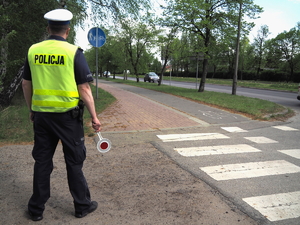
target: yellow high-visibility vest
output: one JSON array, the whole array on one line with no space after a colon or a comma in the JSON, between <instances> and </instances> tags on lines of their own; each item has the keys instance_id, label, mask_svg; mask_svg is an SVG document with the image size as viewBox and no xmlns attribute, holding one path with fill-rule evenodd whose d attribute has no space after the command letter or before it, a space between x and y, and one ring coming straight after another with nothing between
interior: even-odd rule
<instances>
[{"instance_id":1,"label":"yellow high-visibility vest","mask_svg":"<svg viewBox=\"0 0 300 225\"><path fill-rule=\"evenodd\" d=\"M28 60L31 72L33 89L32 104L32 110L39 112L54 112L59 113L69 111L78 105L79 99L79 94L75 80L74 69L74 60L76 52L78 48L77 46L70 44L65 41L55 40L45 40L45 41L32 45L29 50L28 55Z\"/></svg>"}]
</instances>

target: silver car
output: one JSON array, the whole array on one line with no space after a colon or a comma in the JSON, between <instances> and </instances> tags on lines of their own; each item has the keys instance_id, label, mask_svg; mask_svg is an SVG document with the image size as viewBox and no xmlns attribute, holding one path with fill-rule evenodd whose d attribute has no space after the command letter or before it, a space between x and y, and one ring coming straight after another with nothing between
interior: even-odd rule
<instances>
[{"instance_id":1,"label":"silver car","mask_svg":"<svg viewBox=\"0 0 300 225\"><path fill-rule=\"evenodd\" d=\"M145 74L144 78L144 82L154 82L152 83L157 82L161 79L160 78L155 72L150 72L146 74Z\"/></svg>"}]
</instances>

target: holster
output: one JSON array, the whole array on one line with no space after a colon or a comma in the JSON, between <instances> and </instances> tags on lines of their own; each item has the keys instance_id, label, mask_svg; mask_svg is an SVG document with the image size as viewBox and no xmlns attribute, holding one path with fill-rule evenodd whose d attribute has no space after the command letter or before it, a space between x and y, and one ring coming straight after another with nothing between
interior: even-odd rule
<instances>
[{"instance_id":1,"label":"holster","mask_svg":"<svg viewBox=\"0 0 300 225\"><path fill-rule=\"evenodd\" d=\"M78 118L79 121L83 121L84 106L85 106L83 101L81 100L79 100L78 106L77 106L71 111L73 119L74 118Z\"/></svg>"},{"instance_id":2,"label":"holster","mask_svg":"<svg viewBox=\"0 0 300 225\"><path fill-rule=\"evenodd\" d=\"M85 105L83 101L81 100L80 99L78 104L79 110L79 117L78 117L80 121L83 121L84 107Z\"/></svg>"}]
</instances>

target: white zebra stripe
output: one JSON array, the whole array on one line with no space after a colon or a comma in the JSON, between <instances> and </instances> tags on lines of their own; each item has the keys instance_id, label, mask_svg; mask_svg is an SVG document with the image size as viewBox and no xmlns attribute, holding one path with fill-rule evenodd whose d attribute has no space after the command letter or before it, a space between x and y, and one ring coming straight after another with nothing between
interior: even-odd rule
<instances>
[{"instance_id":1,"label":"white zebra stripe","mask_svg":"<svg viewBox=\"0 0 300 225\"><path fill-rule=\"evenodd\" d=\"M198 156L212 155L225 154L245 153L257 152L261 151L249 145L243 144L239 144L237 145L230 145L210 146L199 147L179 148L174 148L175 152L176 151L183 156L187 157Z\"/></svg>"},{"instance_id":2,"label":"white zebra stripe","mask_svg":"<svg viewBox=\"0 0 300 225\"><path fill-rule=\"evenodd\" d=\"M300 159L300 149L291 149L289 150L277 150L280 152L284 154L286 154L290 156L295 158Z\"/></svg>"},{"instance_id":3,"label":"white zebra stripe","mask_svg":"<svg viewBox=\"0 0 300 225\"><path fill-rule=\"evenodd\" d=\"M299 218L300 216L300 191L296 191L298 192L294 192L275 194L271 195L259 196L255 197L243 198L244 201L251 206L257 210L269 220L272 221L277 221L287 219Z\"/></svg>"},{"instance_id":4,"label":"white zebra stripe","mask_svg":"<svg viewBox=\"0 0 300 225\"><path fill-rule=\"evenodd\" d=\"M200 140L219 139L225 139L230 137L217 133L192 133L190 134L175 134L161 135L157 135L157 137L161 139L163 142L167 142L184 141L189 141Z\"/></svg>"},{"instance_id":5,"label":"white zebra stripe","mask_svg":"<svg viewBox=\"0 0 300 225\"><path fill-rule=\"evenodd\" d=\"M223 129L229 132L249 132L246 130L244 130L238 127L220 127Z\"/></svg>"},{"instance_id":6,"label":"white zebra stripe","mask_svg":"<svg viewBox=\"0 0 300 225\"><path fill-rule=\"evenodd\" d=\"M298 129L293 128L286 126L273 126L273 128L279 129L285 131L297 131Z\"/></svg>"},{"instance_id":7,"label":"white zebra stripe","mask_svg":"<svg viewBox=\"0 0 300 225\"><path fill-rule=\"evenodd\" d=\"M218 181L225 180L236 179L247 178L267 176L274 175L294 173L300 172L300 167L286 161L282 160L277 160L273 161L255 162L236 164L231 164L214 166L204 167L199 168L206 173L214 179Z\"/></svg>"},{"instance_id":8,"label":"white zebra stripe","mask_svg":"<svg viewBox=\"0 0 300 225\"><path fill-rule=\"evenodd\" d=\"M263 144L277 143L279 142L274 140L261 136L257 137L243 137L246 139L256 143Z\"/></svg>"}]
</instances>

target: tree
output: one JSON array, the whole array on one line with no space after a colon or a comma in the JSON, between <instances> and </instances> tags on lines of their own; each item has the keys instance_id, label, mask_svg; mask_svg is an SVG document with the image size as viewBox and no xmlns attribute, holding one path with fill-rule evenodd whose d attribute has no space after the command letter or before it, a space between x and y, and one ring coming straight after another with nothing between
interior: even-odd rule
<instances>
[{"instance_id":1,"label":"tree","mask_svg":"<svg viewBox=\"0 0 300 225\"><path fill-rule=\"evenodd\" d=\"M65 8L71 11L74 16L71 25L71 31L67 41L74 43L76 33L75 28L83 25L84 20L88 17L88 6L90 5L93 13L92 17L98 22L113 14L115 19L125 15L127 16L132 15L137 16L141 8L145 9L149 8L148 0L129 0L127 1L119 0L48 0L2 0L0 4L0 22L1 26L0 43L0 107L4 107L9 105L13 96L20 85L22 77L22 66L29 47L34 43L44 40L46 36L45 31L46 23L43 17L45 13L56 8Z\"/></svg>"},{"instance_id":2,"label":"tree","mask_svg":"<svg viewBox=\"0 0 300 225\"><path fill-rule=\"evenodd\" d=\"M240 80L242 80L244 79L243 74L245 70L250 70L252 67L254 63L254 49L252 45L250 45L248 37L244 37L240 42L240 55L239 66L240 76Z\"/></svg>"},{"instance_id":3,"label":"tree","mask_svg":"<svg viewBox=\"0 0 300 225\"><path fill-rule=\"evenodd\" d=\"M163 74L165 70L167 64L173 52L175 47L174 44L174 40L176 36L177 28L175 27L170 30L170 32L165 36L161 36L160 35L159 40L161 51L161 59L163 60L163 64L160 73L160 78L158 84L159 86L161 83L163 78Z\"/></svg>"},{"instance_id":4,"label":"tree","mask_svg":"<svg viewBox=\"0 0 300 225\"><path fill-rule=\"evenodd\" d=\"M267 40L266 43L266 62L265 66L269 68L275 69L279 69L282 63L281 57L282 55L280 51L279 52L276 46L274 37L273 39Z\"/></svg>"},{"instance_id":5,"label":"tree","mask_svg":"<svg viewBox=\"0 0 300 225\"><path fill-rule=\"evenodd\" d=\"M19 86L22 78L22 66L24 62L24 58L30 45L42 39L45 34L45 26L46 22L43 18L43 15L48 11L52 9L56 6L56 1L28 0L13 0L7 1L5 0L0 2L0 15L1 13L0 22L1 23L0 46L0 107L4 107L9 105L11 100Z\"/></svg>"},{"instance_id":6,"label":"tree","mask_svg":"<svg viewBox=\"0 0 300 225\"><path fill-rule=\"evenodd\" d=\"M276 52L281 55L281 60L285 61L289 66L289 76L287 77L287 81L291 81L293 77L296 62L295 61L295 56L300 53L300 23L298 23L298 26L293 28L289 31L285 31L279 34L274 38L272 42L273 42L275 49Z\"/></svg>"},{"instance_id":7,"label":"tree","mask_svg":"<svg viewBox=\"0 0 300 225\"><path fill-rule=\"evenodd\" d=\"M173 26L174 23L180 28L196 34L200 36L204 45L200 51L204 53L203 68L202 75L198 91L203 93L205 85L208 66L209 54L212 46L211 45L212 37L221 31L229 33L233 31L232 24L236 24L237 18L237 1L229 0L194 0L190 1L186 0L179 1L175 0L168 1L168 7L166 7L164 13L166 26ZM252 0L244 0L241 2L245 5L243 14L247 13L249 16L253 17L257 13L261 11L261 8L256 5L254 5Z\"/></svg>"},{"instance_id":8,"label":"tree","mask_svg":"<svg viewBox=\"0 0 300 225\"><path fill-rule=\"evenodd\" d=\"M134 71L134 74L136 77L137 82L139 82L139 73L143 71L145 68L142 62L143 57L147 57L147 52L154 42L160 32L160 31L156 29L154 24L150 24L146 25L146 24L140 22L136 23L131 23L123 21L122 25L123 31L120 36L122 37L122 42L125 43L125 50L128 55L128 59Z\"/></svg>"},{"instance_id":9,"label":"tree","mask_svg":"<svg viewBox=\"0 0 300 225\"><path fill-rule=\"evenodd\" d=\"M232 93L232 95L236 95L237 81L238 70L239 60L239 53L240 43L241 27L242 13L243 5L242 1L239 1L239 6L238 25L236 42L235 53L235 64L233 80Z\"/></svg>"},{"instance_id":10,"label":"tree","mask_svg":"<svg viewBox=\"0 0 300 225\"><path fill-rule=\"evenodd\" d=\"M270 34L269 29L267 25L263 25L258 31L257 37L254 40L253 46L254 46L255 55L257 66L256 77L259 78L259 74L261 70L261 67L263 63L264 56L266 49L266 41L269 34Z\"/></svg>"},{"instance_id":11,"label":"tree","mask_svg":"<svg viewBox=\"0 0 300 225\"><path fill-rule=\"evenodd\" d=\"M127 18L131 17L135 19L139 17L140 12L146 10L150 9L150 5L149 0L125 0L127 1L121 0L88 0L86 1L90 4L90 8L92 11L92 13L91 17L93 21L97 22L112 18L116 21L118 21L122 18Z\"/></svg>"}]
</instances>

